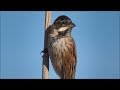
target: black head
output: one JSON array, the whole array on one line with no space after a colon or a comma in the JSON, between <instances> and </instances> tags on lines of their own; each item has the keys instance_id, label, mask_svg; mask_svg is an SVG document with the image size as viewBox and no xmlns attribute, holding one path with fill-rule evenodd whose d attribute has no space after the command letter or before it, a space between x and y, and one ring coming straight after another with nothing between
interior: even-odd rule
<instances>
[{"instance_id":1,"label":"black head","mask_svg":"<svg viewBox=\"0 0 120 90\"><path fill-rule=\"evenodd\" d=\"M58 30L60 27L66 27L67 26L71 27L75 27L75 25L71 20L70 18L64 15L62 15L58 17L54 22L54 24Z\"/></svg>"}]
</instances>

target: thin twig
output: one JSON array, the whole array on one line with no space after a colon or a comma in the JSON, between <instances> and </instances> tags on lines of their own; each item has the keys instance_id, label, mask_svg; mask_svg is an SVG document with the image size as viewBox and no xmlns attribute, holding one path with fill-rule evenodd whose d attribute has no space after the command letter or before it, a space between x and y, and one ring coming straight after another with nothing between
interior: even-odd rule
<instances>
[{"instance_id":1,"label":"thin twig","mask_svg":"<svg viewBox=\"0 0 120 90\"><path fill-rule=\"evenodd\" d=\"M45 54L44 52L43 59L42 72L42 79L49 79L49 55L47 51ZM45 14L45 28L44 41L44 51L47 47L47 28L49 27L51 18L51 11L46 11Z\"/></svg>"}]
</instances>

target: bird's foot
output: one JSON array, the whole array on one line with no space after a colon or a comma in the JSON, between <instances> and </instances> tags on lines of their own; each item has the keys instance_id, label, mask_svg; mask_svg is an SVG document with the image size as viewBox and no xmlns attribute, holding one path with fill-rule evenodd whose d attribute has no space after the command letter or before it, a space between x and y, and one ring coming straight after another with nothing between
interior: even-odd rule
<instances>
[{"instance_id":1,"label":"bird's foot","mask_svg":"<svg viewBox=\"0 0 120 90\"><path fill-rule=\"evenodd\" d=\"M48 53L48 51L46 47L43 51L42 50L40 54L43 53Z\"/></svg>"}]
</instances>

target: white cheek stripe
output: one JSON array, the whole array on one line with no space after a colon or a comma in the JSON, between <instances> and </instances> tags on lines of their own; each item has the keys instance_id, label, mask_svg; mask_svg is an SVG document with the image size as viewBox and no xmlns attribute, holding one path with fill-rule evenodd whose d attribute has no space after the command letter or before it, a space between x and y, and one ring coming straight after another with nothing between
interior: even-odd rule
<instances>
[{"instance_id":1,"label":"white cheek stripe","mask_svg":"<svg viewBox=\"0 0 120 90\"><path fill-rule=\"evenodd\" d=\"M68 27L62 27L57 30L59 31L64 31L68 29Z\"/></svg>"}]
</instances>

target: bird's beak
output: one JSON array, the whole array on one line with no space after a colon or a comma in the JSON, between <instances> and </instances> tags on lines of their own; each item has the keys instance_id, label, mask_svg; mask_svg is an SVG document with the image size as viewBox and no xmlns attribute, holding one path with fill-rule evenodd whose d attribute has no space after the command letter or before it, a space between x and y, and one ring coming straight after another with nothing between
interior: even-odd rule
<instances>
[{"instance_id":1,"label":"bird's beak","mask_svg":"<svg viewBox=\"0 0 120 90\"><path fill-rule=\"evenodd\" d=\"M75 27L76 26L73 22L71 25L71 27Z\"/></svg>"}]
</instances>

